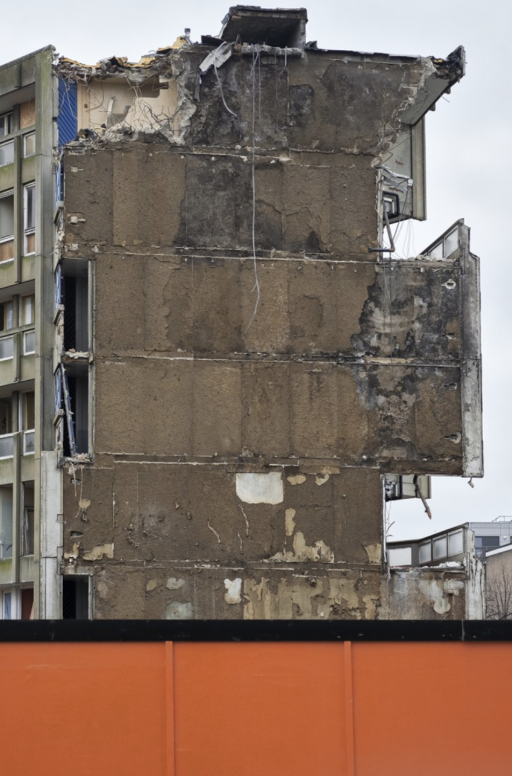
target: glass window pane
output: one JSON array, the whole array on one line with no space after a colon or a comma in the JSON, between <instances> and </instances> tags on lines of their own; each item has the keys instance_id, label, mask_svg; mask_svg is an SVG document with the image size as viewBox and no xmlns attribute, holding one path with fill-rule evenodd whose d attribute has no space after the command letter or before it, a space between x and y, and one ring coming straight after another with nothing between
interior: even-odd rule
<instances>
[{"instance_id":1,"label":"glass window pane","mask_svg":"<svg viewBox=\"0 0 512 776\"><path fill-rule=\"evenodd\" d=\"M14 199L13 194L10 194L0 198L0 240L10 238L12 238L14 233Z\"/></svg>"},{"instance_id":2,"label":"glass window pane","mask_svg":"<svg viewBox=\"0 0 512 776\"><path fill-rule=\"evenodd\" d=\"M14 438L12 434L4 436L0 436L0 458L13 458L13 440Z\"/></svg>"},{"instance_id":3,"label":"glass window pane","mask_svg":"<svg viewBox=\"0 0 512 776\"><path fill-rule=\"evenodd\" d=\"M7 591L4 595L4 620L12 620L12 593Z\"/></svg>"},{"instance_id":4,"label":"glass window pane","mask_svg":"<svg viewBox=\"0 0 512 776\"><path fill-rule=\"evenodd\" d=\"M449 257L458 247L458 229L454 230L448 234L444 240L444 257Z\"/></svg>"},{"instance_id":5,"label":"glass window pane","mask_svg":"<svg viewBox=\"0 0 512 776\"><path fill-rule=\"evenodd\" d=\"M5 329L8 330L12 329L14 324L13 319L13 305L12 301L10 301L5 303L4 307L5 323Z\"/></svg>"},{"instance_id":6,"label":"glass window pane","mask_svg":"<svg viewBox=\"0 0 512 776\"><path fill-rule=\"evenodd\" d=\"M13 532L12 517L12 488L11 491L11 500L2 500L0 503L0 559L11 558L12 556L12 536ZM1 490L7 490L5 487Z\"/></svg>"},{"instance_id":7,"label":"glass window pane","mask_svg":"<svg viewBox=\"0 0 512 776\"><path fill-rule=\"evenodd\" d=\"M10 140L10 142L0 145L0 166L11 164L14 160L14 142Z\"/></svg>"},{"instance_id":8,"label":"glass window pane","mask_svg":"<svg viewBox=\"0 0 512 776\"><path fill-rule=\"evenodd\" d=\"M34 507L26 507L24 511L22 545L22 555L34 555Z\"/></svg>"},{"instance_id":9,"label":"glass window pane","mask_svg":"<svg viewBox=\"0 0 512 776\"><path fill-rule=\"evenodd\" d=\"M400 566L411 565L412 561L412 554L411 547L404 547L400 548L392 548L388 550L388 562L390 566Z\"/></svg>"},{"instance_id":10,"label":"glass window pane","mask_svg":"<svg viewBox=\"0 0 512 776\"><path fill-rule=\"evenodd\" d=\"M431 542L429 541L419 545L419 563L426 563L432 561L431 552Z\"/></svg>"},{"instance_id":11,"label":"glass window pane","mask_svg":"<svg viewBox=\"0 0 512 776\"><path fill-rule=\"evenodd\" d=\"M433 540L433 556L434 560L436 560L447 557L447 535L440 537Z\"/></svg>"},{"instance_id":12,"label":"glass window pane","mask_svg":"<svg viewBox=\"0 0 512 776\"><path fill-rule=\"evenodd\" d=\"M28 296L22 298L22 325L29 325L34 323L34 296Z\"/></svg>"},{"instance_id":13,"label":"glass window pane","mask_svg":"<svg viewBox=\"0 0 512 776\"><path fill-rule=\"evenodd\" d=\"M25 355L35 353L35 331L31 331L24 334L24 347L23 351Z\"/></svg>"},{"instance_id":14,"label":"glass window pane","mask_svg":"<svg viewBox=\"0 0 512 776\"><path fill-rule=\"evenodd\" d=\"M463 534L462 530L448 535L448 555L454 555L463 553Z\"/></svg>"},{"instance_id":15,"label":"glass window pane","mask_svg":"<svg viewBox=\"0 0 512 776\"><path fill-rule=\"evenodd\" d=\"M24 136L24 156L26 157L31 156L35 154L35 133L30 133Z\"/></svg>"},{"instance_id":16,"label":"glass window pane","mask_svg":"<svg viewBox=\"0 0 512 776\"><path fill-rule=\"evenodd\" d=\"M9 359L13 358L14 352L14 340L12 336L10 337L5 337L0 339L0 360L5 359Z\"/></svg>"},{"instance_id":17,"label":"glass window pane","mask_svg":"<svg viewBox=\"0 0 512 776\"><path fill-rule=\"evenodd\" d=\"M9 114L4 114L0 116L0 138L5 136L9 134L12 130L12 113L7 113Z\"/></svg>"},{"instance_id":18,"label":"glass window pane","mask_svg":"<svg viewBox=\"0 0 512 776\"><path fill-rule=\"evenodd\" d=\"M443 257L443 243L441 242L435 246L430 252L430 254L431 258L436 259L442 259Z\"/></svg>"},{"instance_id":19,"label":"glass window pane","mask_svg":"<svg viewBox=\"0 0 512 776\"><path fill-rule=\"evenodd\" d=\"M25 204L25 230L33 230L35 227L35 189L33 185L31 185L26 187Z\"/></svg>"},{"instance_id":20,"label":"glass window pane","mask_svg":"<svg viewBox=\"0 0 512 776\"><path fill-rule=\"evenodd\" d=\"M35 450L35 432L36 431L33 430L24 432L24 455L34 454Z\"/></svg>"}]
</instances>

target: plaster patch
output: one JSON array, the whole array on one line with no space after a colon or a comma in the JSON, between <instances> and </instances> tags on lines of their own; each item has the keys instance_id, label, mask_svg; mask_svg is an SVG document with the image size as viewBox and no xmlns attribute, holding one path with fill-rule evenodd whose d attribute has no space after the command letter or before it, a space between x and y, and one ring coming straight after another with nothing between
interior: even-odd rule
<instances>
[{"instance_id":1,"label":"plaster patch","mask_svg":"<svg viewBox=\"0 0 512 776\"><path fill-rule=\"evenodd\" d=\"M111 560L114 556L114 544L112 543L110 544L106 544L94 546L90 551L86 552L83 556L83 560L88 561L93 561L100 560L104 557L111 558Z\"/></svg>"},{"instance_id":2,"label":"plaster patch","mask_svg":"<svg viewBox=\"0 0 512 776\"><path fill-rule=\"evenodd\" d=\"M151 591L155 589L156 589L158 582L157 584L157 580L149 580L146 586L146 591L150 592Z\"/></svg>"},{"instance_id":3,"label":"plaster patch","mask_svg":"<svg viewBox=\"0 0 512 776\"><path fill-rule=\"evenodd\" d=\"M176 578L172 577L167 579L166 585L167 589L174 590L174 589L178 589L184 586L186 581L182 578Z\"/></svg>"},{"instance_id":4,"label":"plaster patch","mask_svg":"<svg viewBox=\"0 0 512 776\"><path fill-rule=\"evenodd\" d=\"M317 541L311 546L307 545L303 532L298 532L294 535L293 542L293 551L284 551L276 554L269 559L272 561L289 561L293 562L320 561L334 562L334 552L321 540Z\"/></svg>"},{"instance_id":5,"label":"plaster patch","mask_svg":"<svg viewBox=\"0 0 512 776\"><path fill-rule=\"evenodd\" d=\"M298 485L303 484L306 480L306 476L301 474L299 475L291 476L287 477L288 482L292 485Z\"/></svg>"},{"instance_id":6,"label":"plaster patch","mask_svg":"<svg viewBox=\"0 0 512 776\"><path fill-rule=\"evenodd\" d=\"M224 580L224 584L226 588L226 592L224 596L225 600L228 604L237 604L241 602L241 594L242 578L235 578L234 580L226 579Z\"/></svg>"},{"instance_id":7,"label":"plaster patch","mask_svg":"<svg viewBox=\"0 0 512 776\"><path fill-rule=\"evenodd\" d=\"M322 474L324 475L320 475L316 476L315 481L318 486L320 486L324 484L330 479L330 475L327 473Z\"/></svg>"},{"instance_id":8,"label":"plaster patch","mask_svg":"<svg viewBox=\"0 0 512 776\"><path fill-rule=\"evenodd\" d=\"M80 544L76 542L74 543L73 543L71 552L64 552L63 556L65 560L70 560L79 558L78 557L79 550Z\"/></svg>"},{"instance_id":9,"label":"plaster patch","mask_svg":"<svg viewBox=\"0 0 512 776\"><path fill-rule=\"evenodd\" d=\"M236 493L240 500L246 503L255 504L259 503L276 504L282 503L284 498L284 494L282 477L280 472L272 472L268 473L236 473Z\"/></svg>"},{"instance_id":10,"label":"plaster patch","mask_svg":"<svg viewBox=\"0 0 512 776\"><path fill-rule=\"evenodd\" d=\"M166 606L165 619L186 620L193 619L193 607L191 603L186 603L173 601Z\"/></svg>"},{"instance_id":11,"label":"plaster patch","mask_svg":"<svg viewBox=\"0 0 512 776\"><path fill-rule=\"evenodd\" d=\"M382 556L382 547L380 543L376 543L369 545L365 546L365 550L367 554L369 563L373 563L377 564L381 562Z\"/></svg>"},{"instance_id":12,"label":"plaster patch","mask_svg":"<svg viewBox=\"0 0 512 776\"><path fill-rule=\"evenodd\" d=\"M292 536L295 528L295 521L294 519L296 514L296 510L292 508L288 508L285 513L285 528L286 536Z\"/></svg>"}]
</instances>

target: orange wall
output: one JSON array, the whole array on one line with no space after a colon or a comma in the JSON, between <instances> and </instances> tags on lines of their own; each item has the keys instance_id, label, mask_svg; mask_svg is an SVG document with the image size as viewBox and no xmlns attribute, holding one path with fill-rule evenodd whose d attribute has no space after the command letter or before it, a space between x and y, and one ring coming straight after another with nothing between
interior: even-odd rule
<instances>
[{"instance_id":1,"label":"orange wall","mask_svg":"<svg viewBox=\"0 0 512 776\"><path fill-rule=\"evenodd\" d=\"M512 646L506 643L463 644L459 643L169 643L0 644L1 730L0 774L46 776L69 772L76 776L120 776L139 774L147 776L402 776L491 773L495 776L511 773L509 736L512 678L508 669Z\"/></svg>"}]
</instances>

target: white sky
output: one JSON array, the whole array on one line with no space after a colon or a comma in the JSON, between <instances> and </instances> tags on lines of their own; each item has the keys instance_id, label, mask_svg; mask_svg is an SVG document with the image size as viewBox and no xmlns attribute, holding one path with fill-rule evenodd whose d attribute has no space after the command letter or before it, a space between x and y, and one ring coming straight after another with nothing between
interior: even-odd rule
<instances>
[{"instance_id":1,"label":"white sky","mask_svg":"<svg viewBox=\"0 0 512 776\"><path fill-rule=\"evenodd\" d=\"M425 247L461 216L472 229L472 251L481 257L484 382L484 433L485 477L470 488L465 480L454 478L434 478L431 523L427 518L419 501L392 503L393 538L415 537L467 521L491 520L500 515L512 515L512 490L509 478L510 389L512 384L512 361L510 357L512 269L512 243L506 231L512 204L509 189L512 163L508 145L512 123L509 52L512 23L512 3L507 0L427 0L396 0L390 3L383 0L317 0L308 4L308 40L318 40L319 47L444 57L462 43L467 52L467 75L427 118L427 153L428 219L426 223L413 222L413 255ZM146 5L139 2L70 1L63 5L25 0L22 6L10 1L2 9L2 39L0 61L5 62L52 43L60 54L91 64L114 54L137 60L143 54L172 43L185 27L192 28L192 40L200 40L201 34L219 34L222 19L230 6L228 0L189 0L185 2L154 0ZM297 7L299 3L277 0L276 7Z\"/></svg>"}]
</instances>

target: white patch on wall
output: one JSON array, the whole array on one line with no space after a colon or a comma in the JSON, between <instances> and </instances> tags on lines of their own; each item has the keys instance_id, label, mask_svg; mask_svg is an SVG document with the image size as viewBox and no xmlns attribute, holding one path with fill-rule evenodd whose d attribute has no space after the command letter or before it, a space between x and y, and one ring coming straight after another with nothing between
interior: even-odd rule
<instances>
[{"instance_id":1,"label":"white patch on wall","mask_svg":"<svg viewBox=\"0 0 512 776\"><path fill-rule=\"evenodd\" d=\"M172 577L168 579L167 578L166 587L171 590L175 589L179 589L185 585L185 580L181 578L176 578Z\"/></svg>"},{"instance_id":2,"label":"white patch on wall","mask_svg":"<svg viewBox=\"0 0 512 776\"><path fill-rule=\"evenodd\" d=\"M237 604L241 602L241 592L242 578L235 578L234 580L226 579L224 580L224 584L226 588L226 592L224 597L226 602L229 604Z\"/></svg>"},{"instance_id":3,"label":"white patch on wall","mask_svg":"<svg viewBox=\"0 0 512 776\"><path fill-rule=\"evenodd\" d=\"M261 503L274 504L282 503L284 498L284 493L282 477L280 472L273 472L269 473L236 473L236 493L240 500L246 503L253 504Z\"/></svg>"},{"instance_id":4,"label":"white patch on wall","mask_svg":"<svg viewBox=\"0 0 512 776\"><path fill-rule=\"evenodd\" d=\"M194 616L193 611L193 607L191 603L186 603L174 601L167 605L165 615L165 619L171 619L184 620L193 619Z\"/></svg>"}]
</instances>

